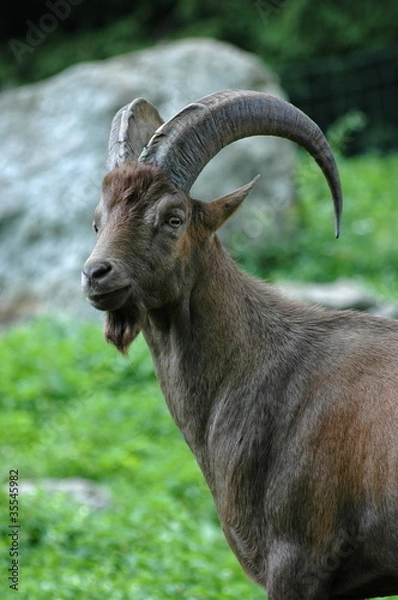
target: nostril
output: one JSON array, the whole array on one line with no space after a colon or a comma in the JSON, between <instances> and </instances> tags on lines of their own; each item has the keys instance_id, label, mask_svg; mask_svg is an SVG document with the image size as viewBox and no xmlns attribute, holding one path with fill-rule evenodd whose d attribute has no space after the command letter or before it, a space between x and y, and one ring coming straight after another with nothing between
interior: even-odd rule
<instances>
[{"instance_id":1,"label":"nostril","mask_svg":"<svg viewBox=\"0 0 398 600\"><path fill-rule=\"evenodd\" d=\"M112 264L108 261L104 261L96 263L84 267L83 272L86 277L92 280L99 280L105 278L112 270Z\"/></svg>"}]
</instances>

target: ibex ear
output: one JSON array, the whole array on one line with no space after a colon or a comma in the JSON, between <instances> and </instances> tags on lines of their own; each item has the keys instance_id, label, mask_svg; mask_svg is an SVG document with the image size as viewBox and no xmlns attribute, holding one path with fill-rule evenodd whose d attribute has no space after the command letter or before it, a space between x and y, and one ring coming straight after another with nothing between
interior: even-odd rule
<instances>
[{"instance_id":1,"label":"ibex ear","mask_svg":"<svg viewBox=\"0 0 398 600\"><path fill-rule=\"evenodd\" d=\"M224 223L237 209L250 192L260 177L258 174L251 182L234 191L205 204L205 226L210 232L214 232L220 228Z\"/></svg>"}]
</instances>

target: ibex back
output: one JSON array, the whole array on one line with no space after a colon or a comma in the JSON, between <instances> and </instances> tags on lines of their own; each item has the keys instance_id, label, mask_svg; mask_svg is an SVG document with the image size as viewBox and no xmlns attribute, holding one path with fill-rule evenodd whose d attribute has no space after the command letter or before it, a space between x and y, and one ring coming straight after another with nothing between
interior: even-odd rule
<instances>
[{"instance_id":1,"label":"ibex back","mask_svg":"<svg viewBox=\"0 0 398 600\"><path fill-rule=\"evenodd\" d=\"M105 337L124 353L141 330L151 351L160 384L171 413L196 458L210 487L228 543L249 576L267 590L269 600L365 598L398 594L398 322L357 313L329 311L284 299L274 288L241 272L221 245L215 233L234 212L252 189L254 182L208 204L191 198L188 191L204 166L222 147L242 137L271 134L289 138L304 146L318 162L332 191L338 235L341 209L341 189L336 165L327 141L315 123L292 105L261 93L228 89L206 97L187 107L164 125L154 107L140 98L117 113L111 129L108 169L94 223L99 239L83 270L83 289L92 305L106 312Z\"/></svg>"}]
</instances>

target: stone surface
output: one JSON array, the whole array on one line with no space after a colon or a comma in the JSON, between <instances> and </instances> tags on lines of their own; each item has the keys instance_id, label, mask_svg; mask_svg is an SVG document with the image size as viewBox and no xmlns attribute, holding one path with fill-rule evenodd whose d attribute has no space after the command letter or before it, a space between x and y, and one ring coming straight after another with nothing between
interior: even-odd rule
<instances>
[{"instance_id":1,"label":"stone surface","mask_svg":"<svg viewBox=\"0 0 398 600\"><path fill-rule=\"evenodd\" d=\"M0 319L7 320L20 314L48 310L61 310L81 315L95 315L80 295L80 269L94 242L94 235L91 231L92 212L98 200L101 180L105 172L106 148L111 119L119 108L136 97L143 96L154 104L166 120L189 102L217 90L227 88L253 89L284 96L275 77L259 59L230 45L205 39L194 39L170 43L105 61L77 65L46 81L4 92L0 96L0 136L2 143L0 162L0 183L2 191L0 206ZM295 156L292 143L276 138L253 138L240 141L225 149L206 167L193 188L193 194L206 201L242 185L259 172L262 177L238 218L232 221L243 233L242 244L263 243L267 230L281 228L284 210L292 201L291 168Z\"/></svg>"},{"instance_id":2,"label":"stone surface","mask_svg":"<svg viewBox=\"0 0 398 600\"><path fill-rule=\"evenodd\" d=\"M357 310L369 312L376 315L389 318L398 318L398 304L395 304L390 301L385 301L370 293L363 287L359 284L351 280L342 278L332 283L320 284L309 284L286 282L281 283L277 286L288 296L294 299L313 304L319 304L329 308L343 310Z\"/></svg>"},{"instance_id":3,"label":"stone surface","mask_svg":"<svg viewBox=\"0 0 398 600\"><path fill-rule=\"evenodd\" d=\"M19 494L25 496L31 494L35 494L41 491L46 493L46 495L62 494L66 495L78 503L93 509L109 508L111 504L111 498L109 492L102 486L92 481L86 479L76 477L76 478L55 479L25 480L19 482Z\"/></svg>"}]
</instances>

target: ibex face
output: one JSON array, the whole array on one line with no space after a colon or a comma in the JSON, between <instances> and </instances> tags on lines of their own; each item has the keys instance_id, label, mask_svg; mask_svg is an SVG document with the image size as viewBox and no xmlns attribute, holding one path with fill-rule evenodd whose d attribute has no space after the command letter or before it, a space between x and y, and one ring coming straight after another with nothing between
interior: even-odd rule
<instances>
[{"instance_id":1,"label":"ibex face","mask_svg":"<svg viewBox=\"0 0 398 600\"><path fill-rule=\"evenodd\" d=\"M83 290L92 305L97 309L121 314L126 312L135 314L135 335L139 332L140 323L147 310L157 308L174 301L179 292L183 272L189 259L189 235L192 213L192 204L184 193L178 191L159 169L130 162L123 166L114 169L104 178L102 198L96 209L93 224L98 236L96 246L83 268L82 280Z\"/></svg>"},{"instance_id":2,"label":"ibex face","mask_svg":"<svg viewBox=\"0 0 398 600\"><path fill-rule=\"evenodd\" d=\"M176 292L173 288L173 281L177 280L176 273L181 271L186 253L192 209L187 197L176 189L158 169L132 162L111 171L104 180L102 199L95 212L94 227L98 234L97 243L83 270L83 288L90 302L99 310L118 310L131 298L153 308L173 299Z\"/></svg>"},{"instance_id":3,"label":"ibex face","mask_svg":"<svg viewBox=\"0 0 398 600\"><path fill-rule=\"evenodd\" d=\"M137 329L148 311L161 308L177 301L193 282L200 264L199 255L203 252L214 231L231 215L250 191L256 180L234 192L208 203L194 200L174 185L159 168L131 161L114 169L104 178L102 198L95 211L93 226L98 236L96 246L83 268L82 279L83 290L91 304L97 309L118 314L135 312Z\"/></svg>"}]
</instances>

